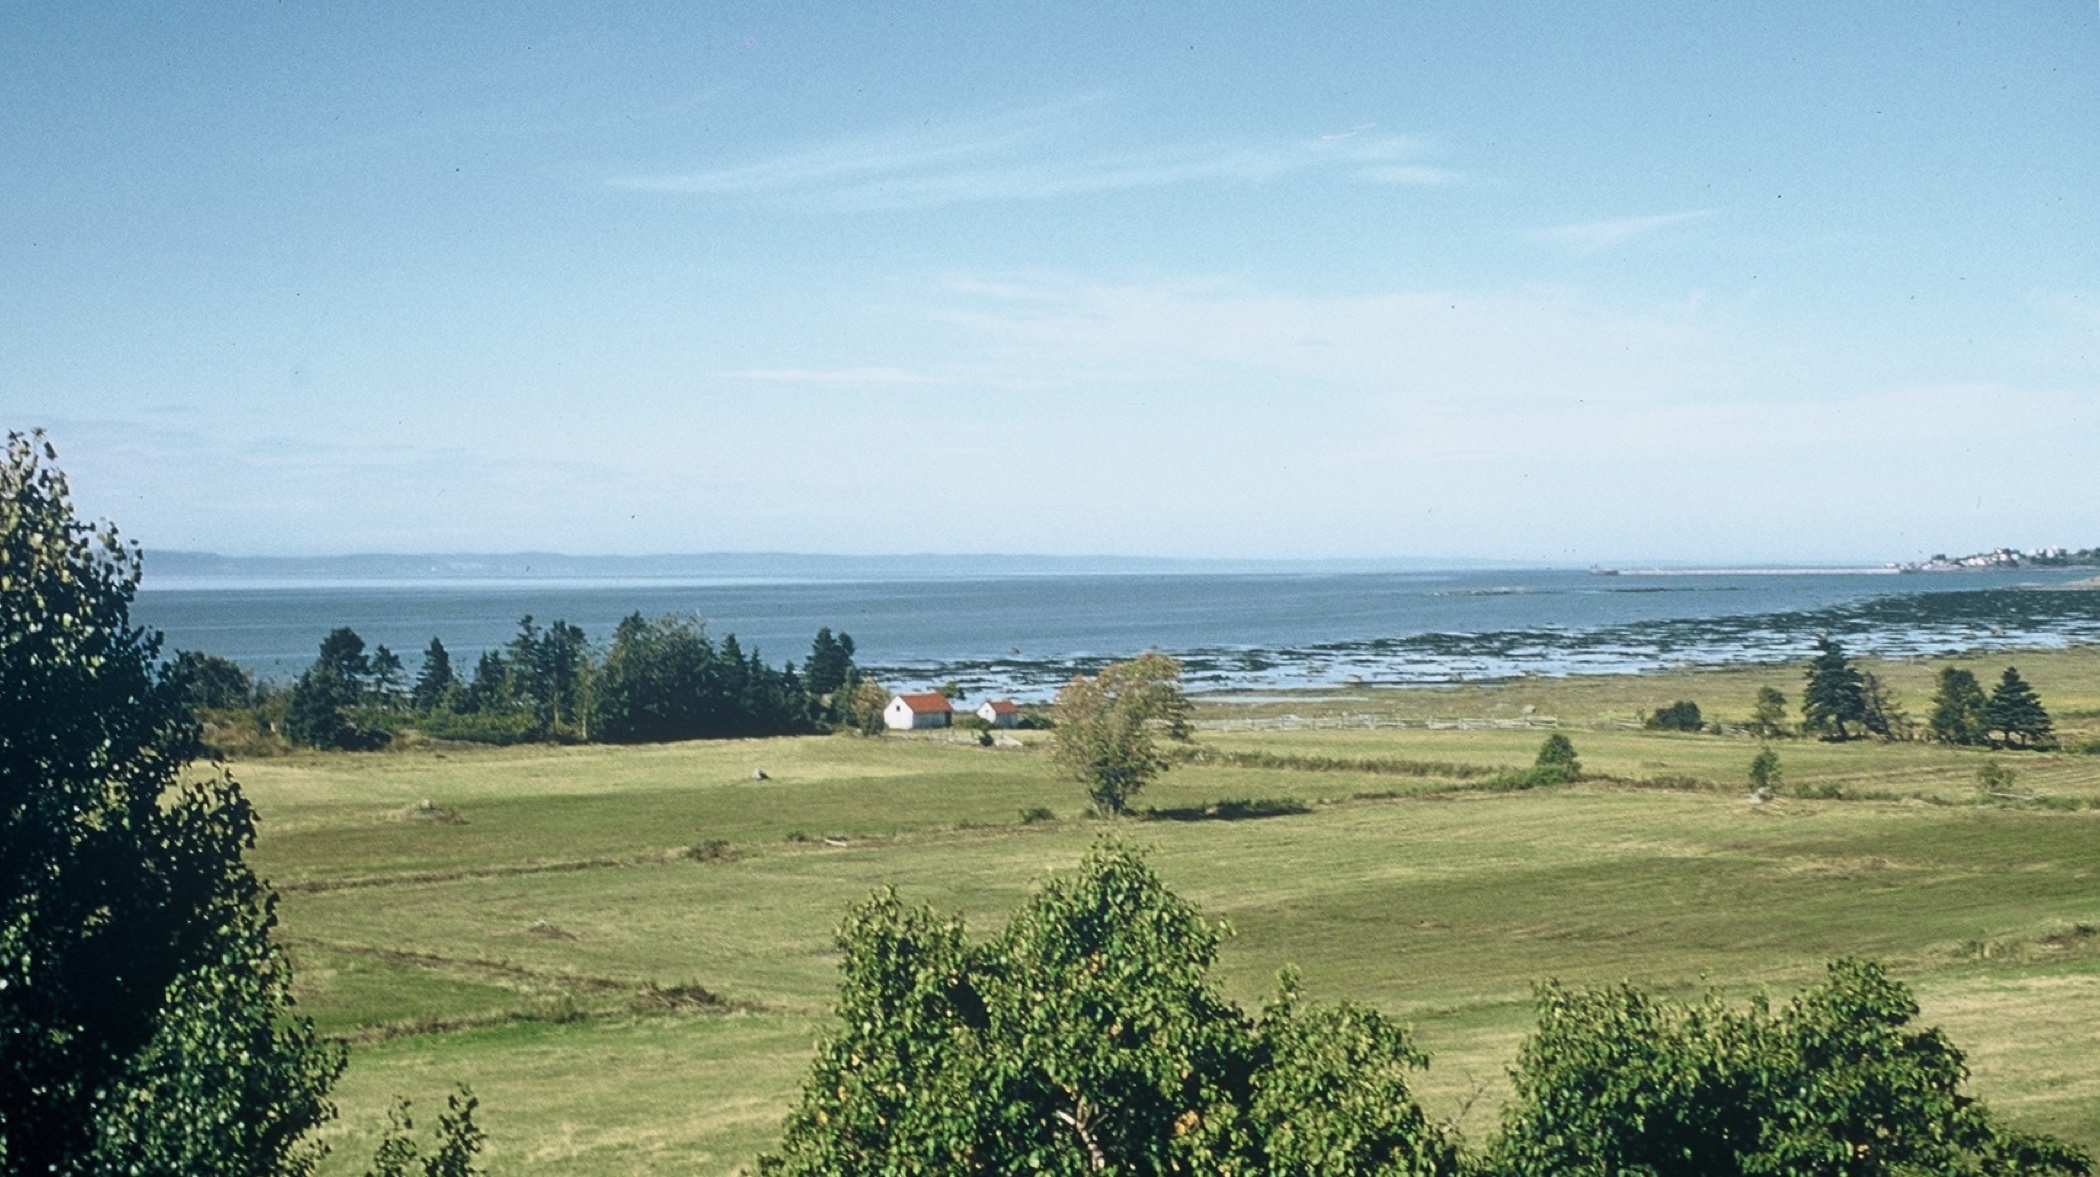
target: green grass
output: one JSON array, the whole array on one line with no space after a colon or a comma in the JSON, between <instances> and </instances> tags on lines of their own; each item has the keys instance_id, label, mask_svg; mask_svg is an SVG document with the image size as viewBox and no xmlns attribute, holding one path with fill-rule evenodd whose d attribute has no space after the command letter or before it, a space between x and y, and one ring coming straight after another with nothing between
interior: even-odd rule
<instances>
[{"instance_id":1,"label":"green grass","mask_svg":"<svg viewBox=\"0 0 2100 1177\"><path fill-rule=\"evenodd\" d=\"M1886 958L1973 1058L1976 1089L2024 1125L2100 1145L2100 810L1972 804L1978 753L1911 745L1779 744L1788 782L1884 800L1745 800L1750 740L1596 727L1635 698L1696 698L1717 682L1747 700L1761 679L1749 671L1407 692L1296 707L1296 715L1490 717L1526 706L1560 717L1588 767L1614 781L1523 792L1480 792L1478 774L1417 775L1328 762L1413 760L1492 769L1528 764L1542 732L1405 728L1206 731L1207 747L1273 754L1263 767L1184 764L1144 793L1141 804L1196 813L1232 800L1287 813L1241 820L1095 821L1041 753L927 739L834 738L625 748L431 749L262 761L236 769L265 819L257 866L286 887L282 912L304 1010L354 1046L329 1173L357 1172L397 1091L428 1107L461 1079L483 1096L494 1174L733 1173L771 1141L832 999L832 929L845 907L881 885L967 916L981 935L1107 830L1148 848L1167 882L1232 929L1217 972L1233 998L1258 1003L1283 965L1298 964L1314 997L1363 999L1411 1020L1434 1059L1424 1099L1479 1138L1491 1130L1537 979L1632 980L1664 989L1788 990L1813 979L1828 956L1851 953ZM2019 658L2054 709L2100 697L2100 652ZM2100 796L2100 757L2012 756L2021 789L2078 799ZM1291 705L1204 706L1200 718L1275 721ZM452 825L401 818L425 798L465 820ZM718 839L728 854L707 862L672 852ZM1894 667L1890 677L1929 683L1929 667Z\"/></svg>"}]
</instances>

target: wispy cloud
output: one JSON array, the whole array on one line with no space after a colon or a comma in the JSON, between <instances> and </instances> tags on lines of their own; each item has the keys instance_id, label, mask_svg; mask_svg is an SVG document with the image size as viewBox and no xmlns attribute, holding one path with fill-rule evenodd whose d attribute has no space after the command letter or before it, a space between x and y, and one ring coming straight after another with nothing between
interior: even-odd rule
<instances>
[{"instance_id":1,"label":"wispy cloud","mask_svg":"<svg viewBox=\"0 0 2100 1177\"><path fill-rule=\"evenodd\" d=\"M1543 228L1532 232L1535 238L1586 254L1599 252L1620 246L1660 229L1717 215L1719 209L1701 209L1670 213L1594 221Z\"/></svg>"},{"instance_id":2,"label":"wispy cloud","mask_svg":"<svg viewBox=\"0 0 2100 1177\"><path fill-rule=\"evenodd\" d=\"M1324 172L1375 183L1438 184L1454 181L1456 173L1419 162L1428 149L1422 140L1373 132L1375 124L1299 140L1211 140L1109 150L1094 147L1082 100L984 119L877 133L800 148L760 160L691 172L615 177L608 184L618 189L703 196L762 198L833 212L932 208L965 203L1031 200L1208 182L1258 184L1297 174Z\"/></svg>"}]
</instances>

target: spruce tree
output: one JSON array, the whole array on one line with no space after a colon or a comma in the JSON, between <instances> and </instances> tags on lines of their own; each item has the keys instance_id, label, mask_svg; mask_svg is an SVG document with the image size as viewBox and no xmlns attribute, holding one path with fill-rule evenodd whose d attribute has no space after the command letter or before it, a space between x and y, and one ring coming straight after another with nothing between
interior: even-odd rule
<instances>
[{"instance_id":1,"label":"spruce tree","mask_svg":"<svg viewBox=\"0 0 2100 1177\"><path fill-rule=\"evenodd\" d=\"M1935 741L1956 745L1979 745L1987 742L1988 732L1985 717L1987 698L1972 672L1960 667L1944 667L1939 671L1938 684L1928 725Z\"/></svg>"},{"instance_id":2,"label":"spruce tree","mask_svg":"<svg viewBox=\"0 0 2100 1177\"><path fill-rule=\"evenodd\" d=\"M2006 745L2017 744L2022 747L2048 747L2054 743L2053 723L2031 686L2022 679L2015 668L2008 666L1984 708L1984 725L1990 731L2000 732Z\"/></svg>"},{"instance_id":3,"label":"spruce tree","mask_svg":"<svg viewBox=\"0 0 2100 1177\"><path fill-rule=\"evenodd\" d=\"M1842 741L1852 738L1846 723L1866 725L1867 705L1864 680L1839 643L1826 636L1818 639L1817 654L1808 667L1803 699L1804 727L1809 731L1823 733L1826 738Z\"/></svg>"},{"instance_id":4,"label":"spruce tree","mask_svg":"<svg viewBox=\"0 0 2100 1177\"><path fill-rule=\"evenodd\" d=\"M439 638L433 637L426 651L411 697L412 705L419 710L428 711L436 709L443 705L457 680L451 667L449 653Z\"/></svg>"}]
</instances>

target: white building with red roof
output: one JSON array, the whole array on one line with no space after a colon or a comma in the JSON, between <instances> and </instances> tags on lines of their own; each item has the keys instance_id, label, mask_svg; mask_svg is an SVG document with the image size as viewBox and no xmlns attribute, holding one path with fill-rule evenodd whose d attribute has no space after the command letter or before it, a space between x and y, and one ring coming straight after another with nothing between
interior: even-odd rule
<instances>
[{"instance_id":1,"label":"white building with red roof","mask_svg":"<svg viewBox=\"0 0 2100 1177\"><path fill-rule=\"evenodd\" d=\"M948 698L936 692L896 695L885 708L883 714L885 724L889 729L901 730L948 727L952 724L953 710Z\"/></svg>"},{"instance_id":2,"label":"white building with red roof","mask_svg":"<svg viewBox=\"0 0 2100 1177\"><path fill-rule=\"evenodd\" d=\"M1020 713L1017 705L1011 699L996 699L985 702L976 709L975 714L997 728L1015 728L1018 724Z\"/></svg>"}]
</instances>

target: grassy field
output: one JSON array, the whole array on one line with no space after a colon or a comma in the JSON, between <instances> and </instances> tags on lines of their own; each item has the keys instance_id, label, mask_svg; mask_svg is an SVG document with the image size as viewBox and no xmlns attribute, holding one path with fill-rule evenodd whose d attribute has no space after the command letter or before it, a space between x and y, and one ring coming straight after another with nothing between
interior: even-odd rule
<instances>
[{"instance_id":1,"label":"grassy field","mask_svg":"<svg viewBox=\"0 0 2100 1177\"><path fill-rule=\"evenodd\" d=\"M1690 698L1717 719L1743 716L1759 684L1798 696L1799 669L1770 668L1420 690L1354 690L1201 705L1203 759L1176 767L1140 803L1190 819L1247 800L1276 815L1253 820L1095 820L1043 753L920 736L697 743L643 748L434 748L265 760L235 766L265 820L256 865L279 886L304 1009L354 1045L329 1173L356 1172L396 1092L429 1104L461 1080L482 1096L494 1174L734 1173L771 1142L825 1017L833 985L831 930L845 906L885 883L991 930L1039 883L1109 831L1146 848L1169 883L1233 929L1219 967L1230 995L1251 1005L1295 962L1314 996L1359 998L1410 1019L1433 1058L1424 1098L1477 1138L1491 1131L1536 979L1633 980L1667 990L1784 991L1815 978L1825 958L1849 952L1886 958L1971 1057L1977 1089L2019 1123L2100 1145L2100 757L2072 752L2001 756L2019 772L2011 797L1978 799L1974 775L1987 754L1919 745L1780 743L1788 795L1752 806L1742 780L1756 744L1741 737L1650 733L1628 726L1640 712ZM2072 742L2100 737L2100 650L2018 657ZM1550 721L1572 737L1595 781L1550 790L1487 792L1483 770L1527 764ZM1922 717L1932 667L1878 666Z\"/></svg>"}]
</instances>

